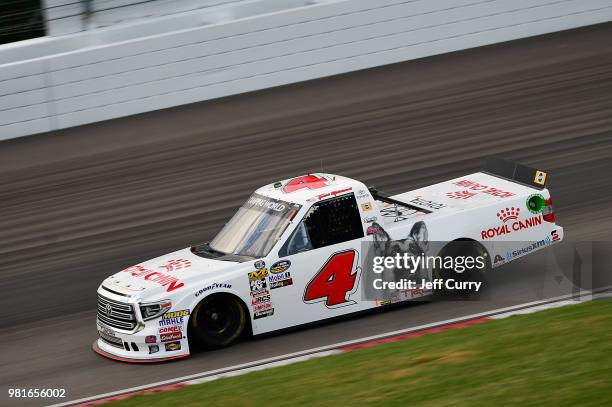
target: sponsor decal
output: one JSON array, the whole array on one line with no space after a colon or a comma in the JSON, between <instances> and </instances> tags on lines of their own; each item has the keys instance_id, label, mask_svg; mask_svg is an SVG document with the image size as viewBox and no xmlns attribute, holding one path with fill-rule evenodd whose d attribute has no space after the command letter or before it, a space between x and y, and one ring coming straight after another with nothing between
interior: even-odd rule
<instances>
[{"instance_id":1,"label":"sponsor decal","mask_svg":"<svg viewBox=\"0 0 612 407\"><path fill-rule=\"evenodd\" d=\"M283 212L288 208L284 203L270 199L267 199L262 196L257 195L257 196L253 195L247 200L247 204L252 207L256 207L269 210L276 212Z\"/></svg>"},{"instance_id":2,"label":"sponsor decal","mask_svg":"<svg viewBox=\"0 0 612 407\"><path fill-rule=\"evenodd\" d=\"M141 265L135 265L123 270L122 272L130 273L133 277L141 278L146 281L150 281L159 285L165 287L167 292L171 292L184 286L184 283L180 282L178 278L174 276L155 271L148 269Z\"/></svg>"},{"instance_id":3,"label":"sponsor decal","mask_svg":"<svg viewBox=\"0 0 612 407\"><path fill-rule=\"evenodd\" d=\"M481 235L482 240L494 238L500 236L509 234L541 225L542 221L542 217L538 215L524 220L520 220L514 221L510 223L506 223L502 225L482 230Z\"/></svg>"},{"instance_id":4,"label":"sponsor decal","mask_svg":"<svg viewBox=\"0 0 612 407\"><path fill-rule=\"evenodd\" d=\"M540 194L532 194L527 198L526 202L526 206L529 211L530 212L534 214L538 214L542 212L545 206L545 198Z\"/></svg>"},{"instance_id":5,"label":"sponsor decal","mask_svg":"<svg viewBox=\"0 0 612 407\"><path fill-rule=\"evenodd\" d=\"M250 292L252 296L260 294L264 291L267 291L267 284L265 279L260 279L256 280L250 281Z\"/></svg>"},{"instance_id":6,"label":"sponsor decal","mask_svg":"<svg viewBox=\"0 0 612 407\"><path fill-rule=\"evenodd\" d=\"M369 195L368 191L364 190L365 189L361 189L356 192L356 198L359 199L367 198Z\"/></svg>"},{"instance_id":7,"label":"sponsor decal","mask_svg":"<svg viewBox=\"0 0 612 407\"><path fill-rule=\"evenodd\" d=\"M470 191L477 191L478 193L482 193L502 198L507 198L515 195L510 192L497 189L499 188L492 187L472 181L468 179L463 179L452 183L455 185L460 186Z\"/></svg>"},{"instance_id":8,"label":"sponsor decal","mask_svg":"<svg viewBox=\"0 0 612 407\"><path fill-rule=\"evenodd\" d=\"M314 174L310 174L295 178L288 181L283 188L283 192L287 193L291 193L305 188L312 190L313 189L319 189L324 187L328 184L328 180L320 175Z\"/></svg>"},{"instance_id":9,"label":"sponsor decal","mask_svg":"<svg viewBox=\"0 0 612 407\"><path fill-rule=\"evenodd\" d=\"M496 254L494 258L494 264L496 264L502 262L502 263L506 261L505 260L501 255L497 254Z\"/></svg>"},{"instance_id":10,"label":"sponsor decal","mask_svg":"<svg viewBox=\"0 0 612 407\"><path fill-rule=\"evenodd\" d=\"M274 314L274 308L269 309L264 311L255 312L254 315L254 319L258 319L271 316Z\"/></svg>"},{"instance_id":11,"label":"sponsor decal","mask_svg":"<svg viewBox=\"0 0 612 407\"><path fill-rule=\"evenodd\" d=\"M251 304L254 305L260 304L269 303L271 302L271 298L268 291L268 293L267 294L259 295L253 297L251 301Z\"/></svg>"},{"instance_id":12,"label":"sponsor decal","mask_svg":"<svg viewBox=\"0 0 612 407\"><path fill-rule=\"evenodd\" d=\"M195 293L195 297L197 297L206 292L212 290L220 288L224 288L228 289L232 288L232 285L228 283L213 283L199 290Z\"/></svg>"},{"instance_id":13,"label":"sponsor decal","mask_svg":"<svg viewBox=\"0 0 612 407\"><path fill-rule=\"evenodd\" d=\"M153 354L159 352L159 346L157 345L150 345L148 346L149 350L149 354Z\"/></svg>"},{"instance_id":14,"label":"sponsor decal","mask_svg":"<svg viewBox=\"0 0 612 407\"><path fill-rule=\"evenodd\" d=\"M441 203L437 203L433 201L425 199L419 196L418 196L413 199L409 202L418 206L435 210L441 209L447 206L446 204Z\"/></svg>"},{"instance_id":15,"label":"sponsor decal","mask_svg":"<svg viewBox=\"0 0 612 407\"><path fill-rule=\"evenodd\" d=\"M157 339L155 335L149 335L145 337L145 343L153 343L157 342Z\"/></svg>"},{"instance_id":16,"label":"sponsor decal","mask_svg":"<svg viewBox=\"0 0 612 407\"><path fill-rule=\"evenodd\" d=\"M159 326L180 325L184 324L184 317L189 316L190 312L189 308L184 310L174 311L163 314L162 318L159 322Z\"/></svg>"},{"instance_id":17,"label":"sponsor decal","mask_svg":"<svg viewBox=\"0 0 612 407\"><path fill-rule=\"evenodd\" d=\"M267 278L270 283L291 278L290 272L288 271L284 271L286 272L275 274L276 275L271 275Z\"/></svg>"},{"instance_id":18,"label":"sponsor decal","mask_svg":"<svg viewBox=\"0 0 612 407\"><path fill-rule=\"evenodd\" d=\"M182 339L182 332L169 332L171 333L160 334L160 341L162 342L166 342L178 340Z\"/></svg>"},{"instance_id":19,"label":"sponsor decal","mask_svg":"<svg viewBox=\"0 0 612 407\"><path fill-rule=\"evenodd\" d=\"M476 195L476 194L477 193L468 191L462 190L464 191L460 191L450 192L446 193L446 196L452 199L464 199L462 200L468 199Z\"/></svg>"},{"instance_id":20,"label":"sponsor decal","mask_svg":"<svg viewBox=\"0 0 612 407\"><path fill-rule=\"evenodd\" d=\"M270 284L270 289L274 289L292 285L292 279L289 271L285 271L285 272L272 275L268 276L268 280Z\"/></svg>"},{"instance_id":21,"label":"sponsor decal","mask_svg":"<svg viewBox=\"0 0 612 407\"><path fill-rule=\"evenodd\" d=\"M272 308L272 306L271 302L264 302L266 303L259 304L255 304L253 307L254 311L256 312L260 312L266 310L268 310Z\"/></svg>"},{"instance_id":22,"label":"sponsor decal","mask_svg":"<svg viewBox=\"0 0 612 407\"><path fill-rule=\"evenodd\" d=\"M360 204L362 211L369 211L373 209L373 206L371 202L366 202L361 204Z\"/></svg>"},{"instance_id":23,"label":"sponsor decal","mask_svg":"<svg viewBox=\"0 0 612 407\"><path fill-rule=\"evenodd\" d=\"M378 220L376 216L371 216L373 217L367 217L363 218L363 222L365 223L369 223L376 222Z\"/></svg>"},{"instance_id":24,"label":"sponsor decal","mask_svg":"<svg viewBox=\"0 0 612 407\"><path fill-rule=\"evenodd\" d=\"M177 351L181 349L181 345L180 341L176 341L176 342L165 343L165 350L168 351Z\"/></svg>"},{"instance_id":25,"label":"sponsor decal","mask_svg":"<svg viewBox=\"0 0 612 407\"><path fill-rule=\"evenodd\" d=\"M268 272L267 268L262 268L256 271L248 273L249 285L250 285L251 305L253 307L254 319L265 317L273 314L273 310L270 293L267 287L266 277L268 277Z\"/></svg>"},{"instance_id":26,"label":"sponsor decal","mask_svg":"<svg viewBox=\"0 0 612 407\"><path fill-rule=\"evenodd\" d=\"M500 210L497 214L497 216L501 221L505 223L510 220L517 220L520 214L520 209L518 208L510 207L512 208L508 208Z\"/></svg>"},{"instance_id":27,"label":"sponsor decal","mask_svg":"<svg viewBox=\"0 0 612 407\"><path fill-rule=\"evenodd\" d=\"M526 246L512 251L508 251L506 254L506 260L509 261L515 258L523 256L541 248L548 246L553 242L550 236L546 236L545 238L539 241L533 242Z\"/></svg>"},{"instance_id":28,"label":"sponsor decal","mask_svg":"<svg viewBox=\"0 0 612 407\"><path fill-rule=\"evenodd\" d=\"M537 170L534 177L534 181L533 182L539 185L545 186L544 185L547 177L547 173L546 172Z\"/></svg>"},{"instance_id":29,"label":"sponsor decal","mask_svg":"<svg viewBox=\"0 0 612 407\"><path fill-rule=\"evenodd\" d=\"M278 274L283 272L290 268L291 264L291 260L280 260L276 262L270 267L270 273L274 274Z\"/></svg>"},{"instance_id":30,"label":"sponsor decal","mask_svg":"<svg viewBox=\"0 0 612 407\"><path fill-rule=\"evenodd\" d=\"M254 268L257 269L261 269L265 267L265 262L263 260L259 260L254 263Z\"/></svg>"},{"instance_id":31,"label":"sponsor decal","mask_svg":"<svg viewBox=\"0 0 612 407\"><path fill-rule=\"evenodd\" d=\"M375 226L373 223L373 225L368 227L366 231L366 234L369 235L376 235L380 233L381 233L382 230L383 229L378 226ZM378 225L377 223L376 225Z\"/></svg>"},{"instance_id":32,"label":"sponsor decal","mask_svg":"<svg viewBox=\"0 0 612 407\"><path fill-rule=\"evenodd\" d=\"M173 311L166 313L163 314L162 318L164 319L173 318L182 317L186 316L190 314L190 310L186 309L185 310Z\"/></svg>"},{"instance_id":33,"label":"sponsor decal","mask_svg":"<svg viewBox=\"0 0 612 407\"><path fill-rule=\"evenodd\" d=\"M292 278L287 279L283 280L282 280L271 283L270 284L270 289L283 288L281 287L291 286L293 283Z\"/></svg>"},{"instance_id":34,"label":"sponsor decal","mask_svg":"<svg viewBox=\"0 0 612 407\"><path fill-rule=\"evenodd\" d=\"M159 327L159 333L162 334L174 332L182 332L182 326L178 325L175 325L171 326Z\"/></svg>"},{"instance_id":35,"label":"sponsor decal","mask_svg":"<svg viewBox=\"0 0 612 407\"><path fill-rule=\"evenodd\" d=\"M164 270L168 272L177 271L184 268L188 268L192 265L190 261L185 259L170 259L172 260L168 260L165 264L159 266L159 268L163 268Z\"/></svg>"},{"instance_id":36,"label":"sponsor decal","mask_svg":"<svg viewBox=\"0 0 612 407\"><path fill-rule=\"evenodd\" d=\"M382 306L391 304L393 301L390 299L383 299L381 300L374 300L374 306Z\"/></svg>"},{"instance_id":37,"label":"sponsor decal","mask_svg":"<svg viewBox=\"0 0 612 407\"><path fill-rule=\"evenodd\" d=\"M410 289L408 290L410 297L414 298L416 297L420 297L430 293L431 290L428 290L424 288L416 288L414 289Z\"/></svg>"},{"instance_id":38,"label":"sponsor decal","mask_svg":"<svg viewBox=\"0 0 612 407\"><path fill-rule=\"evenodd\" d=\"M248 273L248 277L249 281L252 281L260 279L264 279L268 276L268 272L267 268L261 268L261 269L251 272Z\"/></svg>"},{"instance_id":39,"label":"sponsor decal","mask_svg":"<svg viewBox=\"0 0 612 407\"><path fill-rule=\"evenodd\" d=\"M553 230L551 233L551 237L553 242L559 241L560 239L559 235L557 230Z\"/></svg>"},{"instance_id":40,"label":"sponsor decal","mask_svg":"<svg viewBox=\"0 0 612 407\"><path fill-rule=\"evenodd\" d=\"M335 196L343 193L348 192L352 190L352 187L348 188L334 191L327 193L318 195L317 198L319 200L332 196Z\"/></svg>"}]
</instances>

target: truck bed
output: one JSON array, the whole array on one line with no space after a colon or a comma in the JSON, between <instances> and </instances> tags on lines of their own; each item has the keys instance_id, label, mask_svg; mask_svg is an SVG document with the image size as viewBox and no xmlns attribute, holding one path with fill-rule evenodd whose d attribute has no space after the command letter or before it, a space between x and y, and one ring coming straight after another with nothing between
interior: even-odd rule
<instances>
[{"instance_id":1,"label":"truck bed","mask_svg":"<svg viewBox=\"0 0 612 407\"><path fill-rule=\"evenodd\" d=\"M407 203L407 207L387 203L377 199L384 225L408 222L414 222L432 217L445 215L475 208L498 204L505 201L509 198L526 197L540 191L537 189L482 172L479 172L389 197L393 200ZM413 207L421 208L426 211L419 211Z\"/></svg>"}]
</instances>

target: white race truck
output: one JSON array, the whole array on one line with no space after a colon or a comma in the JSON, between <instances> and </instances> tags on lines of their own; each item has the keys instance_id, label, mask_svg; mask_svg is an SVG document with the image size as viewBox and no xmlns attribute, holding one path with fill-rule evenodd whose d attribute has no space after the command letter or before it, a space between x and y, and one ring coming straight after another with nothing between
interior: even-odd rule
<instances>
[{"instance_id":1,"label":"white race truck","mask_svg":"<svg viewBox=\"0 0 612 407\"><path fill-rule=\"evenodd\" d=\"M549 192L545 187L547 172L492 158L483 171L387 198L356 180L330 174L314 173L263 186L253 193L212 241L168 254L127 268L105 279L98 289L97 325L99 336L92 348L98 353L117 360L141 362L165 360L188 356L195 346L212 348L229 345L245 334L260 334L367 310L386 303L365 298L360 286L367 280L362 277L363 244L381 238L401 240L410 236L416 241L474 241L486 260L485 272L515 258L563 240L563 228L556 224ZM425 290L414 290L403 301L430 294ZM546 242L536 247L526 242Z\"/></svg>"}]
</instances>

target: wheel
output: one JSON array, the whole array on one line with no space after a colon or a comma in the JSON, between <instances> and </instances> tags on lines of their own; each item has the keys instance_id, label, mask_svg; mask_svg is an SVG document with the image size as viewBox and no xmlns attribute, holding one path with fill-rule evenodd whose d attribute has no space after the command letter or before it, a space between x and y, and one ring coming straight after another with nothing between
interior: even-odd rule
<instances>
[{"instance_id":1,"label":"wheel","mask_svg":"<svg viewBox=\"0 0 612 407\"><path fill-rule=\"evenodd\" d=\"M438 255L444 259L447 255L456 259L469 256L475 258L482 256L484 259L484 268L480 269L473 267L460 272L452 268L437 268L433 270L433 279L440 278L444 280L451 279L460 282L482 282L480 291L468 290L440 290L436 291L435 296L439 299L445 299L474 300L480 298L487 283L486 279L488 272L491 268L491 262L487 251L481 244L475 241L467 240L457 240L449 243Z\"/></svg>"},{"instance_id":2,"label":"wheel","mask_svg":"<svg viewBox=\"0 0 612 407\"><path fill-rule=\"evenodd\" d=\"M247 326L247 313L245 307L239 299L231 295L221 294L217 294L208 297L198 304L192 313L189 322L189 338L196 346L209 349L219 348L227 346L233 343L244 333Z\"/></svg>"}]
</instances>

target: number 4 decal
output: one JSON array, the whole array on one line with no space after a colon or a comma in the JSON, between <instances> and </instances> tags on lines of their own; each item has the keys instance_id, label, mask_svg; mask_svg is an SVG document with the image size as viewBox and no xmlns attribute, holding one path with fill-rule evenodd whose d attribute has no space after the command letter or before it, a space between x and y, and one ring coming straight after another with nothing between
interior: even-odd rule
<instances>
[{"instance_id":1,"label":"number 4 decal","mask_svg":"<svg viewBox=\"0 0 612 407\"><path fill-rule=\"evenodd\" d=\"M338 307L352 304L355 302L349 299L350 294L354 293L357 287L359 267L358 266L358 253L354 250L346 250L332 255L307 285L304 295L304 302L311 303L325 301L326 306L330 308Z\"/></svg>"}]
</instances>

